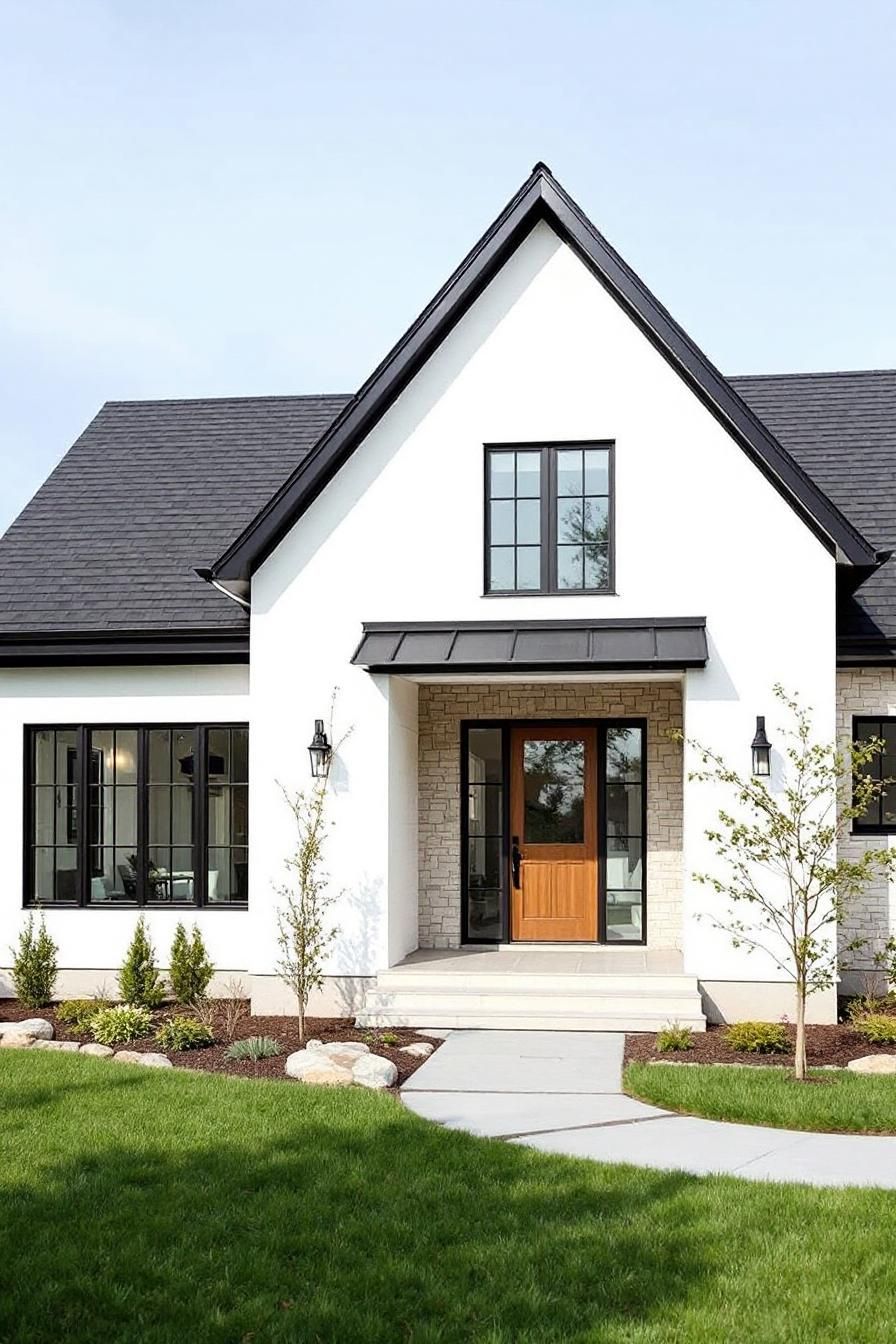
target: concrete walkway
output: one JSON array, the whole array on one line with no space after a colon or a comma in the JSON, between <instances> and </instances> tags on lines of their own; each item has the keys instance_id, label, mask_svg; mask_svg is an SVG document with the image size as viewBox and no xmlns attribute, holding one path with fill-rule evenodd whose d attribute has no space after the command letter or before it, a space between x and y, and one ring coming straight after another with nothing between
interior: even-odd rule
<instances>
[{"instance_id":1,"label":"concrete walkway","mask_svg":"<svg viewBox=\"0 0 896 1344\"><path fill-rule=\"evenodd\" d=\"M754 1180L796 1182L819 1186L874 1186L896 1189L896 1137L818 1134L720 1122L676 1115L625 1097L621 1090L624 1035L614 1033L457 1030L402 1088L403 1102L419 1116L477 1135L499 1138L549 1152L658 1169L686 1171L697 1175L726 1174Z\"/></svg>"}]
</instances>

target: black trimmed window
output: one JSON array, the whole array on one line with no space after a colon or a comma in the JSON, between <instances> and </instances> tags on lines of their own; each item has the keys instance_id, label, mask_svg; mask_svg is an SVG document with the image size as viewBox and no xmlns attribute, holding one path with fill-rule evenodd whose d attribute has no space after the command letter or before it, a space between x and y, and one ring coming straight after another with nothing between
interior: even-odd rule
<instances>
[{"instance_id":1,"label":"black trimmed window","mask_svg":"<svg viewBox=\"0 0 896 1344\"><path fill-rule=\"evenodd\" d=\"M883 740L884 750L876 753L865 767L864 773L877 781L886 780L896 780L896 717L854 716L853 721L853 739L858 745L876 739ZM853 820L854 833L879 834L896 834L896 782L884 785L864 815Z\"/></svg>"},{"instance_id":2,"label":"black trimmed window","mask_svg":"<svg viewBox=\"0 0 896 1344\"><path fill-rule=\"evenodd\" d=\"M489 445L486 449L485 591L494 594L539 593L610 593L613 586L613 446L610 442L542 445Z\"/></svg>"},{"instance_id":3,"label":"black trimmed window","mask_svg":"<svg viewBox=\"0 0 896 1344\"><path fill-rule=\"evenodd\" d=\"M248 894L248 726L226 725L72 726L30 727L26 729L25 868L25 904L90 906L131 905L154 907L245 907Z\"/></svg>"}]
</instances>

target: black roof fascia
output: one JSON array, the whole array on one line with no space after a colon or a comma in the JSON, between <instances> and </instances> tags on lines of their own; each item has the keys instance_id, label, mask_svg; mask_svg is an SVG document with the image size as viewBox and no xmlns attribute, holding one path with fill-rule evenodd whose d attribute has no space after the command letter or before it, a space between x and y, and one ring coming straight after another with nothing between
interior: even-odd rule
<instances>
[{"instance_id":1,"label":"black roof fascia","mask_svg":"<svg viewBox=\"0 0 896 1344\"><path fill-rule=\"evenodd\" d=\"M354 396L305 459L213 566L212 574L218 581L246 580L273 549L440 344L534 225L543 219L568 243L826 546L849 565L877 566L878 554L793 459L605 239L543 164L537 164L529 178L422 313Z\"/></svg>"},{"instance_id":2,"label":"black roof fascia","mask_svg":"<svg viewBox=\"0 0 896 1344\"><path fill-rule=\"evenodd\" d=\"M351 662L372 672L410 673L561 672L680 670L705 666L708 656L704 617L575 621L563 620L432 622L365 622L361 641L352 656Z\"/></svg>"},{"instance_id":3,"label":"black roof fascia","mask_svg":"<svg viewBox=\"0 0 896 1344\"><path fill-rule=\"evenodd\" d=\"M166 664L247 664L249 660L249 632L173 631L121 631L79 632L71 635L55 632L36 634L0 636L0 667Z\"/></svg>"},{"instance_id":4,"label":"black roof fascia","mask_svg":"<svg viewBox=\"0 0 896 1344\"><path fill-rule=\"evenodd\" d=\"M841 636L836 639L836 666L842 668L868 666L889 666L896 663L896 639L883 637Z\"/></svg>"}]
</instances>

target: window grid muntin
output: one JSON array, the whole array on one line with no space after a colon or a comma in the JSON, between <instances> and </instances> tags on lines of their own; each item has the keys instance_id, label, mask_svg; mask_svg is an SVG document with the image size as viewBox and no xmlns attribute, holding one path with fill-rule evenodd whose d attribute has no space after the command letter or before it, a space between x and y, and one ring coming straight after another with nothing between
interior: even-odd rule
<instances>
[{"instance_id":1,"label":"window grid muntin","mask_svg":"<svg viewBox=\"0 0 896 1344\"><path fill-rule=\"evenodd\" d=\"M615 546L615 443L608 440L595 441L578 440L569 442L555 441L549 443L487 444L485 448L485 501L484 591L487 596L610 594L614 592ZM511 500L511 495L492 495L492 462L502 455L514 455L514 506L519 498L535 498L517 495L516 455L537 452L540 456L540 583L538 587L519 588L516 533L516 511L514 507L514 543L492 543L491 529L492 521L491 507L493 502ZM583 586L560 585L561 560L558 537L558 489L557 472L558 454L576 451L582 454L584 500L606 501L606 541L586 543L583 535L581 561ZM513 552L513 587L492 586L492 551ZM606 493L589 489L585 470L586 453L605 455ZM593 548L592 561L598 556L605 564L605 579L598 585L584 586L589 547Z\"/></svg>"},{"instance_id":2,"label":"window grid muntin","mask_svg":"<svg viewBox=\"0 0 896 1344\"><path fill-rule=\"evenodd\" d=\"M125 909L130 908L247 908L247 899L209 903L205 897L205 864L196 861L204 855L207 814L207 735L210 729L249 732L247 723L185 724L156 723L148 724L119 723L75 725L69 724L26 725L24 751L24 843L23 904L26 908L44 904L52 906ZM137 828L137 851L140 858L135 897L129 900L95 901L90 900L91 863L89 827L79 826L77 846L57 846L66 849L76 848L76 868L72 870L76 876L74 899L37 898L34 893L37 850L57 847L37 845L34 840L35 822L35 789L44 786L36 784L36 763L37 743L42 732L54 734L54 781L59 772L55 748L56 734L74 734L77 742L78 763L73 806L81 813L81 798L88 796L87 765L91 732L104 731L136 731L138 748L137 771L138 811ZM193 899L156 902L147 899L146 864L148 853L148 793L146 778L149 731L161 728L173 732L190 730L194 735L194 768L199 774L198 784L193 787L194 801L192 857L194 879ZM246 781L248 786L248 738L245 739ZM241 846L248 863L248 848ZM245 823L248 831L248 797Z\"/></svg>"},{"instance_id":3,"label":"window grid muntin","mask_svg":"<svg viewBox=\"0 0 896 1344\"><path fill-rule=\"evenodd\" d=\"M883 789L863 816L853 819L852 832L858 834L882 835L896 834L896 807L891 807L892 821L883 820L891 799L896 797L896 784L891 784ZM896 716L886 715L855 715L853 719L853 742L866 741L874 737L886 740L885 725L890 725L891 731L896 732ZM885 752L880 752L875 755L862 772L879 781L885 778L892 778L896 772L888 772L885 768Z\"/></svg>"}]
</instances>

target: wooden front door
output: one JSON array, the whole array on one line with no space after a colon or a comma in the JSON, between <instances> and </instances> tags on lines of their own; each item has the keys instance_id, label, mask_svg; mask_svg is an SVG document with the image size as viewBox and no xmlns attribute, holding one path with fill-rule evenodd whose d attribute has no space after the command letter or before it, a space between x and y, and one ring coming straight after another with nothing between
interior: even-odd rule
<instances>
[{"instance_id":1,"label":"wooden front door","mask_svg":"<svg viewBox=\"0 0 896 1344\"><path fill-rule=\"evenodd\" d=\"M510 811L511 815L511 937L516 940L559 941L597 941L598 894L596 766L597 728L547 723L513 728L511 741Z\"/></svg>"}]
</instances>

